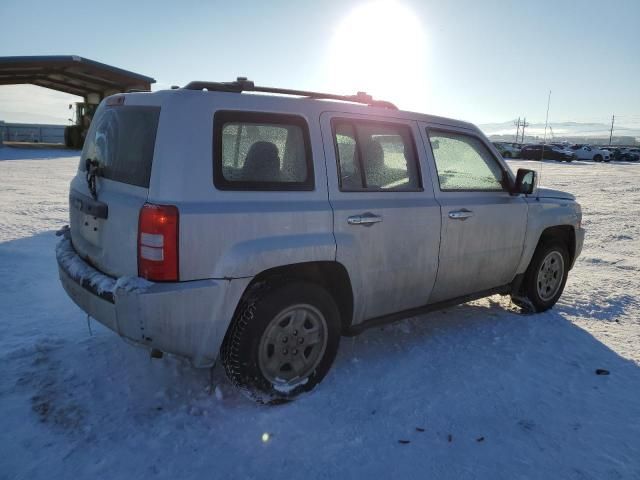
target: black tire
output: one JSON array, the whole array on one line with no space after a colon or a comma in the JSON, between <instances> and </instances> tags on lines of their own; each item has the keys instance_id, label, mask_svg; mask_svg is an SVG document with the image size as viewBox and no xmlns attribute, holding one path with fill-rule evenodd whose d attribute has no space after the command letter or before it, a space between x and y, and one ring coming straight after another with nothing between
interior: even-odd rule
<instances>
[{"instance_id":1,"label":"black tire","mask_svg":"<svg viewBox=\"0 0 640 480\"><path fill-rule=\"evenodd\" d=\"M507 159L512 157L511 153L507 151L506 151L502 154L503 158Z\"/></svg>"},{"instance_id":2,"label":"black tire","mask_svg":"<svg viewBox=\"0 0 640 480\"><path fill-rule=\"evenodd\" d=\"M536 312L543 312L553 307L562 294L567 280L570 260L568 251L566 245L559 241L549 241L538 246L526 272L518 295L514 296L513 300L515 304L523 308L532 308ZM559 285L556 292L548 298L544 298L539 294L538 275L544 261L553 252L557 252L562 258L563 267Z\"/></svg>"},{"instance_id":3,"label":"black tire","mask_svg":"<svg viewBox=\"0 0 640 480\"><path fill-rule=\"evenodd\" d=\"M77 126L67 127L68 133L69 143L69 147L74 149L78 149L82 148L83 144L80 128Z\"/></svg>"},{"instance_id":4,"label":"black tire","mask_svg":"<svg viewBox=\"0 0 640 480\"><path fill-rule=\"evenodd\" d=\"M240 389L248 397L261 404L279 404L290 400L302 393L310 391L326 376L335 358L340 340L341 326L339 310L331 295L322 287L314 283L299 281L288 283L281 281L254 285L246 292L238 308L226 335L221 350L221 357L227 376L233 385ZM277 385L267 378L261 369L259 357L262 339L271 323L282 312L295 305L306 304L318 310L324 317L326 324L326 345L323 353L313 371L304 378L298 379L291 385Z\"/></svg>"},{"instance_id":5,"label":"black tire","mask_svg":"<svg viewBox=\"0 0 640 480\"><path fill-rule=\"evenodd\" d=\"M593 159L596 162L602 162L603 160L603 159L602 155L598 154L594 156Z\"/></svg>"}]
</instances>

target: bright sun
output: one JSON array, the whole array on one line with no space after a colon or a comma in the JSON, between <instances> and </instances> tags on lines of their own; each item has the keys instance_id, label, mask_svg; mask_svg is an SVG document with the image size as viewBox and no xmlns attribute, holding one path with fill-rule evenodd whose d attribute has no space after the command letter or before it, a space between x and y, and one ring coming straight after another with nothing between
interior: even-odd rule
<instances>
[{"instance_id":1,"label":"bright sun","mask_svg":"<svg viewBox=\"0 0 640 480\"><path fill-rule=\"evenodd\" d=\"M329 53L329 82L331 90L342 93L354 93L358 91L365 91L377 98L397 103L402 108L412 109L417 97L424 98L417 90L426 88L424 74L425 36L419 21L412 11L398 2L382 0L364 4L351 11L339 25L333 37Z\"/></svg>"}]
</instances>

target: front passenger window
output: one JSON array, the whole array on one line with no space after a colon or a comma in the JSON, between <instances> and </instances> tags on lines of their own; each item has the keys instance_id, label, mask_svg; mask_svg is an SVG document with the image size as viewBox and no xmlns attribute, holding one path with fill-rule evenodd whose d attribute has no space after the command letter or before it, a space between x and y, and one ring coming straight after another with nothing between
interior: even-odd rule
<instances>
[{"instance_id":1,"label":"front passenger window","mask_svg":"<svg viewBox=\"0 0 640 480\"><path fill-rule=\"evenodd\" d=\"M493 156L480 140L472 136L457 133L432 130L428 132L438 174L440 190L445 191L499 191L503 189L502 185L503 171Z\"/></svg>"}]
</instances>

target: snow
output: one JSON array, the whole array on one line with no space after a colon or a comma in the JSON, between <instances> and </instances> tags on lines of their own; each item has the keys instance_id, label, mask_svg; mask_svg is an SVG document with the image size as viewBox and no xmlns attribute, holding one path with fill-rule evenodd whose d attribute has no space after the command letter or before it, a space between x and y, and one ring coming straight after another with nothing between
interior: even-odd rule
<instances>
[{"instance_id":1,"label":"snow","mask_svg":"<svg viewBox=\"0 0 640 480\"><path fill-rule=\"evenodd\" d=\"M57 277L54 231L66 224L68 184L78 164L77 156L66 157L56 150L48 159L41 150L18 152L5 146L1 151L0 173L0 478L335 478L640 479L640 239L640 165L622 164L511 162L513 167L524 166L542 170L543 185L574 192L583 207L587 241L557 308L541 315L520 315L507 298L497 296L367 332L355 338L343 338L335 365L323 383L314 391L289 404L275 407L256 406L231 387L219 366L212 372L193 369L185 362L166 354L162 360L150 359L147 351L133 347L94 321L89 331L85 315L65 296ZM596 375L596 369L607 369L611 375Z\"/></svg>"},{"instance_id":2,"label":"snow","mask_svg":"<svg viewBox=\"0 0 640 480\"><path fill-rule=\"evenodd\" d=\"M94 288L100 294L107 292L112 292L115 290L116 282L113 278L109 277L88 265L79 258L72 247L71 242L67 234L62 238L55 247L56 255L60 257L60 261L72 278L86 280L90 286Z\"/></svg>"},{"instance_id":3,"label":"snow","mask_svg":"<svg viewBox=\"0 0 640 480\"><path fill-rule=\"evenodd\" d=\"M86 282L100 294L108 292L112 293L125 292L142 292L154 284L145 279L138 277L131 277L125 276L115 279L106 275L95 269L79 258L73 247L68 233L68 229L64 228L56 232L56 236L62 236L55 248L56 255L71 277L77 280L81 279Z\"/></svg>"}]
</instances>

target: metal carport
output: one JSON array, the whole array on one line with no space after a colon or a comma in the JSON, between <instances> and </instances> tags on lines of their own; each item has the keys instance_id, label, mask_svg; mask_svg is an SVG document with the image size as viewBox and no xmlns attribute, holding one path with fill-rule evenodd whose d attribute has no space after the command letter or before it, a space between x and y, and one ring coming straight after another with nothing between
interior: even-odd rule
<instances>
[{"instance_id":1,"label":"metal carport","mask_svg":"<svg viewBox=\"0 0 640 480\"><path fill-rule=\"evenodd\" d=\"M86 99L89 94L98 94L101 99L109 95L130 90L137 90L150 91L151 85L156 82L153 78L108 65L78 56L70 55L66 56L28 56L0 57L0 85L19 84L32 84L80 96Z\"/></svg>"},{"instance_id":2,"label":"metal carport","mask_svg":"<svg viewBox=\"0 0 640 480\"><path fill-rule=\"evenodd\" d=\"M83 97L84 103L76 105L76 125L68 127L65 131L65 140L68 146L80 147L89 123L98 103L105 97L116 93L134 90L143 91L150 91L151 85L156 82L153 78L74 55L64 55L62 56L22 56L0 57L0 85L31 84Z\"/></svg>"}]
</instances>

